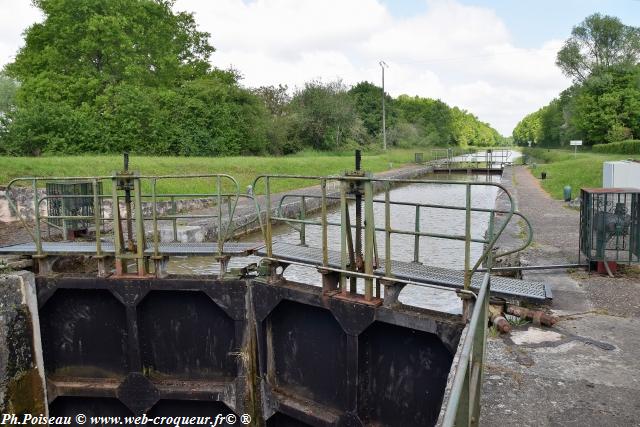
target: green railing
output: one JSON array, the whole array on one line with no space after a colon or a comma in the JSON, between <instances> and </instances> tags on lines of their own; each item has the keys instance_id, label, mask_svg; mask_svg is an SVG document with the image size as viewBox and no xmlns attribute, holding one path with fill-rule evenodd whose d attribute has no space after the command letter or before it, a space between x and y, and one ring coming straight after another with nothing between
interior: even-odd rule
<instances>
[{"instance_id":1,"label":"green railing","mask_svg":"<svg viewBox=\"0 0 640 427\"><path fill-rule=\"evenodd\" d=\"M486 149L485 151L471 152L466 151L458 154L452 149L433 149L431 153L432 158L440 168L453 169L469 168L490 170L497 165L501 167L507 164L511 163L511 159L512 151L504 149Z\"/></svg>"},{"instance_id":2,"label":"green railing","mask_svg":"<svg viewBox=\"0 0 640 427\"><path fill-rule=\"evenodd\" d=\"M54 222L77 221L87 222L95 234L93 241L97 258L107 255L103 247L105 242L113 242L113 254L118 261L136 260L139 274L147 273L145 251L151 247L154 258L159 258L161 242L159 224L163 222L170 223L173 241L177 241L179 221L191 219L199 219L216 222L216 247L218 256L223 256L225 244L236 232L233 220L238 202L241 197L252 199L250 195L240 194L238 182L231 175L215 174L147 176L132 174L115 174L110 176L92 177L38 177L16 178L7 185L6 196L10 208L33 239L36 249L36 256L42 257L47 255L43 248L43 242L54 239L59 241L68 237L57 235L44 237L41 229L45 226L63 229ZM83 199L93 205L93 215L84 215L73 213L51 215L41 213L46 203L67 199ZM187 181L184 186L189 187L188 180L202 180L211 181L212 192L202 193L178 193L162 191L159 187L165 182L170 181ZM40 196L40 190L51 181L61 184L90 183L93 191L88 194L63 194ZM12 195L19 183L33 191L32 201L26 203L33 208L33 225L22 213L25 203L20 204ZM207 202L212 213L195 214L178 212L177 204L191 200ZM110 216L103 213L108 206L111 210ZM165 208L163 214L159 208L164 202ZM106 194L101 194L99 189L107 189ZM146 237L150 232L151 238L148 242ZM145 223L150 223L150 229L146 228Z\"/></svg>"},{"instance_id":3,"label":"green railing","mask_svg":"<svg viewBox=\"0 0 640 427\"><path fill-rule=\"evenodd\" d=\"M308 200L322 200L321 196L309 194L285 194L280 199L277 209L277 216L284 217L284 208L291 199L299 199L299 217L294 219L282 220L290 227L299 232L300 245L307 246L306 239L306 225L321 226L322 222L318 220L310 219L309 215L315 214L320 208L309 208ZM425 235L421 233L421 213L423 209L438 209L462 211L467 208L459 206L409 202L391 201L390 206L405 206L414 208L414 230L413 255L412 259L414 263L420 263L420 237ZM512 213L523 221L526 228L526 238L523 244L515 249L495 254L494 259L500 258L526 249L532 242L533 231L529 220L519 212L515 211ZM470 211L499 215L504 215L510 212L503 210L472 207ZM331 205L339 205L340 197L326 195L326 201ZM440 238L447 238L444 234L428 233L427 237ZM338 222L327 221L327 225L339 228L342 224ZM374 204L385 204L385 199L373 199ZM486 240L472 238L471 241L475 243L487 243ZM347 197L347 203L355 203L355 197ZM387 231L381 227L375 227L375 231Z\"/></svg>"},{"instance_id":4,"label":"green railing","mask_svg":"<svg viewBox=\"0 0 640 427\"><path fill-rule=\"evenodd\" d=\"M393 279L391 245L392 235L410 235L417 239L425 237L456 240L465 242L464 256L465 290L470 289L471 278L483 262L487 261L496 241L514 215L522 216L516 212L514 201L506 188L497 183L426 180L412 179L402 180L373 178L368 176L332 176L328 177L292 175L263 175L255 179L253 187L256 192L263 187L266 203L264 215L260 211L261 207L256 203L263 233L268 257L273 257L272 223L279 222L290 224L298 224L303 235L302 229L308 225L316 225L321 227L322 267L331 270L328 261L328 237L327 230L329 226L341 226L341 243L340 247L341 259L341 289L346 292L344 285L345 275L365 277L365 299L371 299L373 286L369 278L373 276L375 255L375 231L382 231L386 234L384 255L385 261L384 278ZM318 183L320 195L305 196L305 200L315 197L320 199L320 220L306 218L305 212L298 218L291 218L281 215L281 209L272 210L272 194L270 190L273 181L280 179L314 181ZM406 184L431 185L448 185L463 186L465 190L465 206L460 206L391 202L389 193L392 186ZM429 232L419 229L419 211L424 207L465 211L465 221L464 234L450 234ZM358 226L352 224L347 203L353 199L348 193L357 187L361 189L364 203L364 221L363 268L353 268L357 265L354 255L352 230ZM491 186L503 191L509 201L509 210L488 209L473 207L471 199L471 189L478 186ZM408 205L417 207L416 221L418 229L406 230L391 228L390 211L393 205ZM489 214L489 228L496 230L491 237L475 238L471 236L471 212L484 212ZM327 187L331 182L339 192L341 218L340 223L331 223L327 218L328 202L335 201L336 197L327 193ZM376 227L373 212L373 203L385 203L385 227ZM484 243L484 250L477 260L471 260L471 243ZM384 192L384 200L374 200L374 184L379 191ZM497 228L494 223L496 213L504 214L505 218ZM499 254L501 256L523 249L532 240L530 235L527 243L518 249ZM418 250L414 250L414 261L419 250L419 243ZM295 196L286 194L285 198ZM282 199L278 206L282 207Z\"/></svg>"},{"instance_id":5,"label":"green railing","mask_svg":"<svg viewBox=\"0 0 640 427\"><path fill-rule=\"evenodd\" d=\"M470 320L465 329L465 334L462 340L461 350L453 380L443 412L441 426L446 427L476 426L479 424L481 392L483 375L483 369L486 350L487 322L489 312L490 274L485 272L482 284L477 295L473 311Z\"/></svg>"}]
</instances>

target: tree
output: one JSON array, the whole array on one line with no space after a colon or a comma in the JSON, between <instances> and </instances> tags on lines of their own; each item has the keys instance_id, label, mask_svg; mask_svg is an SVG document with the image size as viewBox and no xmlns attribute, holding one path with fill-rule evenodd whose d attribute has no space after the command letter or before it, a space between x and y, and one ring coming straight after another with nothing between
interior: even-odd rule
<instances>
[{"instance_id":1,"label":"tree","mask_svg":"<svg viewBox=\"0 0 640 427\"><path fill-rule=\"evenodd\" d=\"M604 68L616 65L635 65L640 57L640 28L624 25L617 17L605 16L596 13L588 17L580 24L574 27L571 35L557 55L556 63L562 70L564 74L578 82L584 82L593 73Z\"/></svg>"},{"instance_id":2,"label":"tree","mask_svg":"<svg viewBox=\"0 0 640 427\"><path fill-rule=\"evenodd\" d=\"M576 127L581 133L587 144L595 144L618 141L640 135L640 66L627 67L621 66L607 68L605 72L590 77L578 90L573 101L575 114L574 121Z\"/></svg>"},{"instance_id":3,"label":"tree","mask_svg":"<svg viewBox=\"0 0 640 427\"><path fill-rule=\"evenodd\" d=\"M303 145L316 149L339 149L352 137L352 130L356 124L357 118L352 100L347 93L347 88L340 80L326 83L319 81L314 81L306 83L304 88L296 91L291 103L295 112L294 123L297 137Z\"/></svg>"},{"instance_id":4,"label":"tree","mask_svg":"<svg viewBox=\"0 0 640 427\"><path fill-rule=\"evenodd\" d=\"M373 143L382 131L382 88L366 81L358 83L349 90L349 95L352 99L357 113L366 131L370 143ZM395 126L397 119L397 115L393 98L385 93L385 103L386 123L387 129L391 129Z\"/></svg>"},{"instance_id":5,"label":"tree","mask_svg":"<svg viewBox=\"0 0 640 427\"><path fill-rule=\"evenodd\" d=\"M151 86L171 86L184 80L190 80L205 75L209 69L209 56L215 49L208 43L209 33L197 31L193 16L188 13L172 13L173 0L34 0L34 4L41 9L45 17L44 22L34 24L26 31L25 44L18 53L14 62L6 67L7 74L23 82L39 76L45 76L55 82L70 85L63 95L77 102L89 99L105 90L108 86L122 82Z\"/></svg>"},{"instance_id":6,"label":"tree","mask_svg":"<svg viewBox=\"0 0 640 427\"><path fill-rule=\"evenodd\" d=\"M0 73L0 116L4 115L8 113L15 108L15 96L19 85L15 80L9 77L2 73Z\"/></svg>"},{"instance_id":7,"label":"tree","mask_svg":"<svg viewBox=\"0 0 640 427\"><path fill-rule=\"evenodd\" d=\"M0 154L6 154L10 149L8 142L7 135L8 127L10 123L9 115L15 110L15 95L19 86L16 81L0 72Z\"/></svg>"},{"instance_id":8,"label":"tree","mask_svg":"<svg viewBox=\"0 0 640 427\"><path fill-rule=\"evenodd\" d=\"M287 107L291 100L291 97L288 93L288 86L286 85L279 84L278 87L272 86L262 86L253 90L256 95L261 98L265 106L273 116L282 116L286 114Z\"/></svg>"},{"instance_id":9,"label":"tree","mask_svg":"<svg viewBox=\"0 0 640 427\"><path fill-rule=\"evenodd\" d=\"M532 145L537 145L541 138L541 127L540 118L541 114L539 110L526 116L517 124L513 131L514 143L521 145L527 145L530 141Z\"/></svg>"},{"instance_id":10,"label":"tree","mask_svg":"<svg viewBox=\"0 0 640 427\"><path fill-rule=\"evenodd\" d=\"M126 150L143 153L197 155L256 153L263 151L266 144L264 119L266 112L255 95L239 86L239 72L211 69L208 61L213 48L208 42L209 34L198 31L192 14L172 12L173 0L36 0L35 4L42 9L46 20L27 29L24 47L20 50L14 62L6 67L7 73L21 82L16 107L10 114L3 139L13 152L37 155L45 151L58 153L115 152Z\"/></svg>"}]
</instances>

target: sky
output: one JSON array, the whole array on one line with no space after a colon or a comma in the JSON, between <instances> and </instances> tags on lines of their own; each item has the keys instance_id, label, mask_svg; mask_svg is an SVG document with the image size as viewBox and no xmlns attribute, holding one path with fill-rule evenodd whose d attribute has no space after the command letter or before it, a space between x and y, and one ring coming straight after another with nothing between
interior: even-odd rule
<instances>
[{"instance_id":1,"label":"sky","mask_svg":"<svg viewBox=\"0 0 640 427\"><path fill-rule=\"evenodd\" d=\"M232 67L243 75L242 84L248 87L285 84L292 90L311 80L331 81L339 78L349 85L365 80L381 84L380 59L388 64L385 74L385 90L393 96L404 94L435 98L471 112L506 136L525 115L545 105L572 83L555 65L555 55L573 28L587 16L596 12L617 16L627 25L640 26L640 0L209 0L176 0L174 10L193 12L200 29L211 34L211 44L217 49L211 58L212 65L224 69ZM22 31L44 18L29 0L0 0L0 67L11 61L22 44Z\"/></svg>"}]
</instances>

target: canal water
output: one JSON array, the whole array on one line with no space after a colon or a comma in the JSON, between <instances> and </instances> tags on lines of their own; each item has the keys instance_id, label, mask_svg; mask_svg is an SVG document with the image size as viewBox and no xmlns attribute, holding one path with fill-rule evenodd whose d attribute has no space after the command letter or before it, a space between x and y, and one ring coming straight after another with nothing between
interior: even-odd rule
<instances>
[{"instance_id":1,"label":"canal water","mask_svg":"<svg viewBox=\"0 0 640 427\"><path fill-rule=\"evenodd\" d=\"M407 202L465 207L465 185L439 183L435 184L413 184L391 189L390 202ZM464 241L425 237L420 237L419 261L425 265L457 269L464 269ZM453 291L409 285L402 292L399 299L405 304L452 313L461 313L462 307L461 301ZM465 211L431 208L420 208L420 231L452 235L464 235L465 221ZM169 269L170 273L217 274L218 265L209 258L187 257L172 259ZM393 234L391 238L392 259L408 262L414 260L414 236ZM391 214L391 228L410 231L415 230L415 207L394 205ZM494 186L472 186L472 207L477 208L493 208L499 189ZM292 265L285 272L285 277L290 280L320 286L320 276L315 268ZM300 233L289 226L284 225L273 228L274 241L300 244ZM487 213L473 212L471 216L472 238L483 238L487 229L489 217ZM424 178L445 181L500 182L500 177L457 175L445 176L440 175ZM306 244L311 247L321 248L321 230L320 226L306 225ZM328 226L329 248L340 251L340 231L338 226ZM384 228L384 203L374 203L376 226ZM260 261L260 257L231 258L230 267L241 266ZM483 244L471 243L471 264L475 263L483 251ZM377 232L376 237L379 257L384 258L385 232ZM328 221L340 223L340 212L333 208L328 215ZM256 233L245 239L249 241L262 241L262 234ZM350 213L353 223L356 209L351 204ZM379 194L375 199L383 199L383 194Z\"/></svg>"}]
</instances>

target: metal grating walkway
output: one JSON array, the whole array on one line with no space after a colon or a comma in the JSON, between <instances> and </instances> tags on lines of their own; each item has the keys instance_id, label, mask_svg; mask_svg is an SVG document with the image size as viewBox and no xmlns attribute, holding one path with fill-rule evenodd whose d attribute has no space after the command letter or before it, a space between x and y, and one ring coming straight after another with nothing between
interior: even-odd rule
<instances>
[{"instance_id":1,"label":"metal grating walkway","mask_svg":"<svg viewBox=\"0 0 640 427\"><path fill-rule=\"evenodd\" d=\"M182 256L217 255L217 244L209 242L203 243L194 243L164 242L159 244L159 254L169 256ZM43 252L49 255L60 255L83 254L89 255L97 253L95 242L75 242L43 242L42 245ZM244 256L248 255L264 244L251 242L243 243L225 243L223 254L235 256ZM0 254L19 254L28 255L36 253L36 248L35 243L24 243L6 246L0 246ZM113 242L102 242L101 247L102 252L109 254L114 254L114 246ZM153 255L153 248L148 246L144 254L149 255Z\"/></svg>"},{"instance_id":2,"label":"metal grating walkway","mask_svg":"<svg viewBox=\"0 0 640 427\"><path fill-rule=\"evenodd\" d=\"M463 271L404 262L393 260L392 270L395 277L410 281L462 289L464 276ZM538 302L543 302L552 299L551 291L548 286L542 283L525 281L497 276L492 276L491 285L491 293L501 297ZM273 258L300 262L314 266L320 266L322 262L322 250L318 248L306 247L285 243L273 243ZM159 244L159 255L174 256L211 256L217 254L217 243L194 243L164 242ZM95 242L42 242L43 252L49 255L91 255L97 253ZM250 242L234 243L224 243L224 254L232 256L246 256L254 253L259 256L266 256L266 249L263 243ZM0 247L0 254L15 254L30 255L36 253L35 243L24 243ZM340 269L340 253L336 251L329 251L329 266ZM114 254L114 243L107 241L102 243L102 252L109 254ZM478 273L472 279L472 287L479 290L482 280L482 274ZM375 275L384 275L384 268L375 269ZM153 249L148 247L145 251L145 255L153 255ZM384 265L384 260L380 258L380 264Z\"/></svg>"},{"instance_id":3,"label":"metal grating walkway","mask_svg":"<svg viewBox=\"0 0 640 427\"><path fill-rule=\"evenodd\" d=\"M392 261L392 270L395 277L415 282L431 284L462 289L464 278L464 271L428 266L408 262ZM551 289L543 283L525 281L498 276L491 276L491 294L511 299L525 300L540 303L552 299ZM285 260L295 261L316 266L320 266L322 262L322 250L318 248L304 247L292 244L282 243L273 243L273 257ZM329 251L329 265L334 268L340 268L340 253L336 251ZM472 287L478 290L481 284L483 274L476 273L472 279ZM263 247L257 250L256 255L266 256L266 248ZM375 275L384 275L384 268L375 269ZM380 258L380 264L384 266L384 260Z\"/></svg>"}]
</instances>

